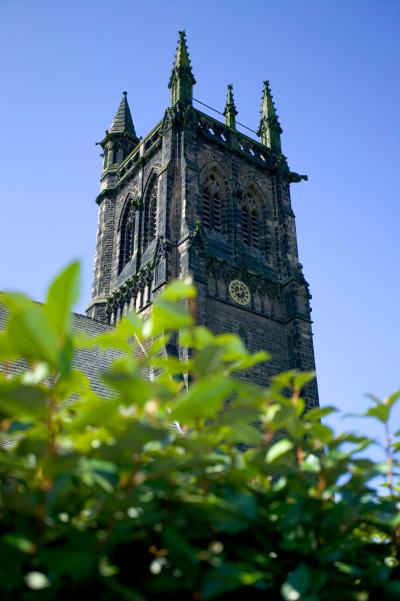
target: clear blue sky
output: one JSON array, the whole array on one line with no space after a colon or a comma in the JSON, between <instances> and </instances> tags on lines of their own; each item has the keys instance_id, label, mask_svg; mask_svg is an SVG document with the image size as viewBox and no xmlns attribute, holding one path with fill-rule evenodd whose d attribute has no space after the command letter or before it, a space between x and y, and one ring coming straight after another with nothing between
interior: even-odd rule
<instances>
[{"instance_id":1,"label":"clear blue sky","mask_svg":"<svg viewBox=\"0 0 400 601\"><path fill-rule=\"evenodd\" d=\"M41 300L50 277L64 264L77 256L83 263L83 292L79 311L84 312L90 295L97 217L96 197L101 164L95 141L101 139L117 108L122 92L126 88L138 135L143 135L161 118L169 101L168 82L179 29L186 29L196 81L195 97L221 110L224 105L227 83L233 82L239 120L255 130L258 120L262 81L269 78L283 129L283 150L293 171L309 174L309 182L292 185L292 203L297 219L300 258L311 286L316 356L321 402L338 404L344 411L361 411L365 404L364 391L384 395L400 388L399 309L400 265L399 214L400 4L398 0L209 1L47 0L0 0L0 69L2 88L0 99L1 132L0 153L1 190L0 289L20 289Z\"/></svg>"}]
</instances>

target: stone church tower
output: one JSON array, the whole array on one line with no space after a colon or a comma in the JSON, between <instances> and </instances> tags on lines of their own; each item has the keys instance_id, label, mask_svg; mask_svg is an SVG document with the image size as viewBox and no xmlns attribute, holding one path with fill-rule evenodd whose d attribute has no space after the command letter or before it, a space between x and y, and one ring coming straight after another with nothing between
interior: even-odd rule
<instances>
[{"instance_id":1,"label":"stone church tower","mask_svg":"<svg viewBox=\"0 0 400 601\"><path fill-rule=\"evenodd\" d=\"M240 334L251 351L266 349L273 355L270 362L254 368L247 377L264 385L271 374L287 369L314 370L314 359L308 287L298 257L294 214L291 207L290 184L307 178L290 171L281 149L281 129L268 82L264 82L258 142L236 130L236 109L231 85L229 85L224 113L225 124L193 107L193 88L195 84L184 32L180 32L178 45L170 80L171 102L162 119L144 139L137 137L125 92L115 117L101 144L104 154L100 193L97 198L99 213L92 297L87 316L112 325L129 306L145 314L150 311L153 296L168 281L191 274L198 291L196 307L197 321L216 333L233 332ZM318 403L317 385L308 385L307 404L312 407Z\"/></svg>"}]
</instances>

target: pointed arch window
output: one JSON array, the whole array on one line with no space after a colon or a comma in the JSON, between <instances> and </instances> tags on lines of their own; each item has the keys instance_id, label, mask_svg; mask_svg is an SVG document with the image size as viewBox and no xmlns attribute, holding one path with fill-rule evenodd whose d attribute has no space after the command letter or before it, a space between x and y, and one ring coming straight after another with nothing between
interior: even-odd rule
<instances>
[{"instance_id":1,"label":"pointed arch window","mask_svg":"<svg viewBox=\"0 0 400 601\"><path fill-rule=\"evenodd\" d=\"M157 211L157 181L156 177L153 177L148 189L145 200L144 207L144 224L143 247L144 251L150 243L155 239L156 235Z\"/></svg>"},{"instance_id":2,"label":"pointed arch window","mask_svg":"<svg viewBox=\"0 0 400 601\"><path fill-rule=\"evenodd\" d=\"M117 141L114 145L113 152L113 163L116 164L122 161L123 155L123 150L119 143Z\"/></svg>"},{"instance_id":3,"label":"pointed arch window","mask_svg":"<svg viewBox=\"0 0 400 601\"><path fill-rule=\"evenodd\" d=\"M120 273L124 267L130 260L132 258L133 250L135 218L132 206L130 200L128 200L122 214L120 225L120 240L119 263L118 273Z\"/></svg>"},{"instance_id":4,"label":"pointed arch window","mask_svg":"<svg viewBox=\"0 0 400 601\"><path fill-rule=\"evenodd\" d=\"M260 218L258 204L254 193L249 189L244 195L243 203L241 208L242 216L242 226L243 240L246 245L255 248L260 248Z\"/></svg>"},{"instance_id":5,"label":"pointed arch window","mask_svg":"<svg viewBox=\"0 0 400 601\"><path fill-rule=\"evenodd\" d=\"M202 198L202 221L204 226L210 229L220 232L222 228L221 222L222 204L222 199L221 186L218 178L214 173L210 173L207 178L203 187Z\"/></svg>"}]
</instances>

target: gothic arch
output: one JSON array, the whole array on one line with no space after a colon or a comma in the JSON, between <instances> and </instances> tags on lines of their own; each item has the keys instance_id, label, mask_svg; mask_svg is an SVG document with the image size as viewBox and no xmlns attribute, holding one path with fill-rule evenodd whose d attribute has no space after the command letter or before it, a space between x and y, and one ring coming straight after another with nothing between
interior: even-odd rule
<instances>
[{"instance_id":1,"label":"gothic arch","mask_svg":"<svg viewBox=\"0 0 400 601\"><path fill-rule=\"evenodd\" d=\"M226 221L227 193L229 188L228 183L219 166L215 163L211 163L204 168L200 179L200 212L202 224L207 229L222 233L226 233Z\"/></svg>"},{"instance_id":2,"label":"gothic arch","mask_svg":"<svg viewBox=\"0 0 400 601\"><path fill-rule=\"evenodd\" d=\"M148 191L154 180L158 179L158 173L154 167L152 167L147 176L145 183L143 187L143 197L145 197Z\"/></svg>"},{"instance_id":3,"label":"gothic arch","mask_svg":"<svg viewBox=\"0 0 400 601\"><path fill-rule=\"evenodd\" d=\"M273 206L272 199L266 194L265 190L258 182L251 178L246 178L246 180L242 182L242 190L244 195L248 190L252 190L256 197L262 211L272 215L273 211Z\"/></svg>"},{"instance_id":4,"label":"gothic arch","mask_svg":"<svg viewBox=\"0 0 400 601\"><path fill-rule=\"evenodd\" d=\"M117 230L120 231L124 213L126 209L131 203L135 195L131 193L133 192L129 192L126 196L124 201L123 202L120 206L119 214L117 224ZM117 216L118 214L118 208L117 210Z\"/></svg>"},{"instance_id":5,"label":"gothic arch","mask_svg":"<svg viewBox=\"0 0 400 601\"><path fill-rule=\"evenodd\" d=\"M262 248L262 243L264 235L264 220L262 212L262 208L260 198L255 187L251 185L245 188L242 195L241 205L242 227L242 231L243 241L247 246L258 249Z\"/></svg>"},{"instance_id":6,"label":"gothic arch","mask_svg":"<svg viewBox=\"0 0 400 601\"><path fill-rule=\"evenodd\" d=\"M232 186L230 181L226 174L221 168L221 166L217 161L212 161L201 167L200 178L201 183L203 183L207 177L210 172L215 171L220 179L222 186L223 184L225 194L229 195L232 191Z\"/></svg>"},{"instance_id":7,"label":"gothic arch","mask_svg":"<svg viewBox=\"0 0 400 601\"><path fill-rule=\"evenodd\" d=\"M158 193L158 174L154 171L152 171L148 178L145 188L144 195L144 201L142 210L143 230L143 253L148 246L156 237L157 219Z\"/></svg>"},{"instance_id":8,"label":"gothic arch","mask_svg":"<svg viewBox=\"0 0 400 601\"><path fill-rule=\"evenodd\" d=\"M130 260L132 256L134 248L134 235L135 217L132 205L131 195L128 195L126 199L120 215L118 224L119 240L118 275L122 271L124 267Z\"/></svg>"}]
</instances>

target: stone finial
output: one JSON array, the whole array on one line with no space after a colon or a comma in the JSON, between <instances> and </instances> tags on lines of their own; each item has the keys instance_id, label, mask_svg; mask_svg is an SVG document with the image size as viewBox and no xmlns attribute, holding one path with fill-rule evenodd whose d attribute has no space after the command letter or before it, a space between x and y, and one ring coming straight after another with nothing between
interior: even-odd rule
<instances>
[{"instance_id":1,"label":"stone finial","mask_svg":"<svg viewBox=\"0 0 400 601\"><path fill-rule=\"evenodd\" d=\"M234 102L233 91L233 85L228 83L227 91L227 95L225 107L223 114L224 114L225 118L226 125L231 128L236 129L236 116L238 113Z\"/></svg>"},{"instance_id":2,"label":"stone finial","mask_svg":"<svg viewBox=\"0 0 400 601\"><path fill-rule=\"evenodd\" d=\"M172 105L179 103L188 104L192 104L193 94L193 85L195 85L196 81L193 74L187 47L186 36L185 31L180 31L174 63L168 86L171 91L171 101Z\"/></svg>"},{"instance_id":3,"label":"stone finial","mask_svg":"<svg viewBox=\"0 0 400 601\"><path fill-rule=\"evenodd\" d=\"M270 88L269 81L264 81L262 99L260 113L261 115L260 122L257 134L261 137L261 142L273 150L281 153L281 145L280 134L282 133L282 129L280 125Z\"/></svg>"}]
</instances>

